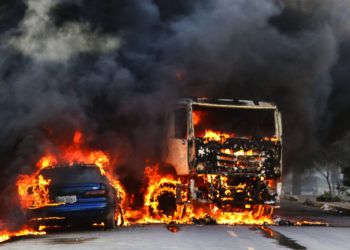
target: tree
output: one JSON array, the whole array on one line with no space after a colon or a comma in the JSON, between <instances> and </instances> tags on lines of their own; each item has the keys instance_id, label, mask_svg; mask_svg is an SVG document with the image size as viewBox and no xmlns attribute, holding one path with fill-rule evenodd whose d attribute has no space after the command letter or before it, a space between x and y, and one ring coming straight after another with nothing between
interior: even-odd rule
<instances>
[{"instance_id":1,"label":"tree","mask_svg":"<svg viewBox=\"0 0 350 250\"><path fill-rule=\"evenodd\" d=\"M350 133L348 133L341 139L334 143L337 149L337 153L336 157L338 162L341 167L342 172L343 176L342 182L343 186L348 187L350 187Z\"/></svg>"},{"instance_id":2,"label":"tree","mask_svg":"<svg viewBox=\"0 0 350 250\"><path fill-rule=\"evenodd\" d=\"M326 151L322 150L319 154L314 160L314 164L315 168L325 179L327 183L329 191L330 199L334 198L333 197L333 191L330 178L332 169L336 166L333 158L329 151Z\"/></svg>"},{"instance_id":3,"label":"tree","mask_svg":"<svg viewBox=\"0 0 350 250\"><path fill-rule=\"evenodd\" d=\"M340 172L339 170L341 169L343 174L342 184L350 187L350 134L348 134L336 142L329 145L323 149L318 152L314 158L313 162L316 170L325 178L329 191L330 199L334 198L335 188L339 191L343 189L340 184L339 178ZM335 175L338 178L334 178Z\"/></svg>"}]
</instances>

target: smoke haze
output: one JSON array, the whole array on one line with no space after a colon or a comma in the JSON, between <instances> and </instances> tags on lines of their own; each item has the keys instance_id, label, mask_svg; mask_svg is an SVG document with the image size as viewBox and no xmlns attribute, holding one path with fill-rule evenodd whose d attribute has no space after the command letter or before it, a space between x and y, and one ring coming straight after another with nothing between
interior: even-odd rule
<instances>
[{"instance_id":1,"label":"smoke haze","mask_svg":"<svg viewBox=\"0 0 350 250\"><path fill-rule=\"evenodd\" d=\"M0 2L0 169L2 190L12 190L17 174L33 171L35 160L48 148L55 150L55 145L72 136L76 129L80 129L86 134L89 146L107 150L124 168L120 175L128 187L128 180L141 178L145 159L157 159L162 123L166 111L178 97L196 96L223 97L272 101L278 104L283 114L285 138L285 158L287 171L297 167L305 167L299 163L315 151L349 132L350 120L346 118L350 110L350 88L348 82L350 71L350 23L348 19L350 12L350 0L299 1L301 5L289 5L287 1L263 0L142 0L116 0L112 1L86 0L67 1L63 0L9 0ZM0 199L3 209L7 207L7 202Z\"/></svg>"}]
</instances>

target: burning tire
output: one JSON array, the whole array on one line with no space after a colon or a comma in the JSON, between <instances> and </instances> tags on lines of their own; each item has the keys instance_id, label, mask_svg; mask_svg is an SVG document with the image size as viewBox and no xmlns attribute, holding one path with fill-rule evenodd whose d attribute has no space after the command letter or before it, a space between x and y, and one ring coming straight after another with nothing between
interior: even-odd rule
<instances>
[{"instance_id":1,"label":"burning tire","mask_svg":"<svg viewBox=\"0 0 350 250\"><path fill-rule=\"evenodd\" d=\"M176 186L172 183L160 183L154 190L153 192L149 194L148 199L146 199L146 204L149 208L150 215L155 218L161 218L165 216L170 218L174 216L177 208L176 205Z\"/></svg>"},{"instance_id":2,"label":"burning tire","mask_svg":"<svg viewBox=\"0 0 350 250\"><path fill-rule=\"evenodd\" d=\"M176 210L176 199L175 195L171 192L165 192L158 196L158 210L162 212L164 214L168 216L173 216Z\"/></svg>"}]
</instances>

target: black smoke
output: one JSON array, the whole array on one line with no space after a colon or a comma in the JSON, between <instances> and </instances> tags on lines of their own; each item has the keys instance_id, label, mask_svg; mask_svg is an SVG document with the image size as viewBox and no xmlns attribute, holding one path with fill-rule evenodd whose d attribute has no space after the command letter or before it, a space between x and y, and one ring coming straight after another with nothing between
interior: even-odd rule
<instances>
[{"instance_id":1,"label":"black smoke","mask_svg":"<svg viewBox=\"0 0 350 250\"><path fill-rule=\"evenodd\" d=\"M0 2L0 172L0 190L11 190L17 174L31 172L36 160L46 147L53 147L74 133L78 128L88 135L88 142L92 147L101 148L120 159L119 173L126 186L141 177L145 159L157 159L160 149L161 134L164 115L178 97L193 96L224 97L272 101L278 104L283 114L285 134L285 161L287 170L305 167L301 163L316 150L334 140L340 139L349 131L350 123L347 115L350 107L348 82L349 76L349 23L350 5L348 0L294 1L258 0L175 0L75 0L13 0ZM1 201L3 209L12 203L2 196Z\"/></svg>"}]
</instances>

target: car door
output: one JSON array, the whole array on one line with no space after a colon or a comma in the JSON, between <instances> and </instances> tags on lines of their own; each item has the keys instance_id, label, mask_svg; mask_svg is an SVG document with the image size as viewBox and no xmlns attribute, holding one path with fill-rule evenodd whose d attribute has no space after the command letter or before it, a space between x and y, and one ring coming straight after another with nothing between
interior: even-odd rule
<instances>
[{"instance_id":1,"label":"car door","mask_svg":"<svg viewBox=\"0 0 350 250\"><path fill-rule=\"evenodd\" d=\"M187 110L185 106L181 107L177 107L172 113L169 118L167 145L166 155L165 159L166 163L172 165L175 169L178 175L189 175L188 158L188 151L187 128Z\"/></svg>"}]
</instances>

